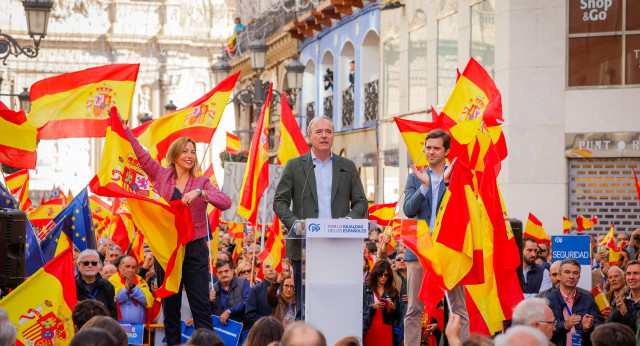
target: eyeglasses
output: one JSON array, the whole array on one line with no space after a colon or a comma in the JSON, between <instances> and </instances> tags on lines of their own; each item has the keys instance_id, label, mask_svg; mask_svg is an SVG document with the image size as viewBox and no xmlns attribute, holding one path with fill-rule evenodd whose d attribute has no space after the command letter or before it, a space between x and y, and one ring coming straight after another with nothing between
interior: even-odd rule
<instances>
[{"instance_id":1,"label":"eyeglasses","mask_svg":"<svg viewBox=\"0 0 640 346\"><path fill-rule=\"evenodd\" d=\"M546 323L554 325L557 323L557 320L555 319L551 321L536 321L539 323Z\"/></svg>"},{"instance_id":2,"label":"eyeglasses","mask_svg":"<svg viewBox=\"0 0 640 346\"><path fill-rule=\"evenodd\" d=\"M98 262L96 261L82 261L84 262L80 262L85 266L90 266L88 265L97 266L98 264Z\"/></svg>"},{"instance_id":3,"label":"eyeglasses","mask_svg":"<svg viewBox=\"0 0 640 346\"><path fill-rule=\"evenodd\" d=\"M247 269L249 270L245 270L238 272L241 274L249 274L251 271L251 269Z\"/></svg>"},{"instance_id":4,"label":"eyeglasses","mask_svg":"<svg viewBox=\"0 0 640 346\"><path fill-rule=\"evenodd\" d=\"M398 257L397 256L396 261L404 261L404 258L402 257Z\"/></svg>"},{"instance_id":5,"label":"eyeglasses","mask_svg":"<svg viewBox=\"0 0 640 346\"><path fill-rule=\"evenodd\" d=\"M292 291L295 287L294 285L283 285L281 286L285 289L292 289Z\"/></svg>"},{"instance_id":6,"label":"eyeglasses","mask_svg":"<svg viewBox=\"0 0 640 346\"><path fill-rule=\"evenodd\" d=\"M386 273L382 273L378 276L383 277L389 277L389 274L385 272Z\"/></svg>"}]
</instances>

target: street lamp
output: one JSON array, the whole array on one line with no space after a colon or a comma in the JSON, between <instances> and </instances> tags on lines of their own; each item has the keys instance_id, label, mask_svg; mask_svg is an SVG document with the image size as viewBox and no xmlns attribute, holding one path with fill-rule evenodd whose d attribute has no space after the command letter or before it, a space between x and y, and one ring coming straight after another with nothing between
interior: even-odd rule
<instances>
[{"instance_id":1,"label":"street lamp","mask_svg":"<svg viewBox=\"0 0 640 346\"><path fill-rule=\"evenodd\" d=\"M218 61L211 66L211 69L214 75L214 82L217 84L221 83L224 79L226 79L231 69L230 65L224 57L221 57Z\"/></svg>"},{"instance_id":2,"label":"street lamp","mask_svg":"<svg viewBox=\"0 0 640 346\"><path fill-rule=\"evenodd\" d=\"M303 77L305 66L301 64L298 60L297 56L294 56L291 62L285 66L286 73L287 83L290 93L291 98L287 97L287 101L289 102L290 106L294 105L297 98L297 91L302 88Z\"/></svg>"},{"instance_id":3,"label":"street lamp","mask_svg":"<svg viewBox=\"0 0 640 346\"><path fill-rule=\"evenodd\" d=\"M249 48L252 68L257 71L261 71L265 67L266 59L266 54L268 47L264 41L260 40L254 40L249 44Z\"/></svg>"},{"instance_id":4,"label":"street lamp","mask_svg":"<svg viewBox=\"0 0 640 346\"><path fill-rule=\"evenodd\" d=\"M167 115L177 110L177 106L170 100L170 102L166 105L164 107Z\"/></svg>"},{"instance_id":5,"label":"street lamp","mask_svg":"<svg viewBox=\"0 0 640 346\"><path fill-rule=\"evenodd\" d=\"M28 33L34 42L34 46L30 46L21 47L17 41L11 36L6 34L0 33L0 58L6 66L6 60L10 54L16 56L23 54L30 58L34 58L38 55L41 39L45 37L47 31L49 16L53 2L46 0L24 0L23 5L26 14Z\"/></svg>"},{"instance_id":6,"label":"street lamp","mask_svg":"<svg viewBox=\"0 0 640 346\"><path fill-rule=\"evenodd\" d=\"M28 88L25 87L21 93L17 95L18 98L20 103L20 107L25 113L29 113L31 109L31 105Z\"/></svg>"}]
</instances>

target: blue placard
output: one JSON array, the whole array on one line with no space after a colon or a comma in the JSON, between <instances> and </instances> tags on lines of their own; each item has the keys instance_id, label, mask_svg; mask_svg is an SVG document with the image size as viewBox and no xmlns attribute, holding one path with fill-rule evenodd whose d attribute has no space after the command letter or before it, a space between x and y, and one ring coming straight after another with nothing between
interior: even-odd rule
<instances>
[{"instance_id":1,"label":"blue placard","mask_svg":"<svg viewBox=\"0 0 640 346\"><path fill-rule=\"evenodd\" d=\"M128 338L128 343L131 345L142 345L144 336L144 324L121 324L125 330Z\"/></svg>"},{"instance_id":2,"label":"blue placard","mask_svg":"<svg viewBox=\"0 0 640 346\"><path fill-rule=\"evenodd\" d=\"M566 258L572 258L577 260L582 265L591 265L591 249L590 236L562 235L558 236L552 236L551 241L551 246L552 262L559 260L563 260Z\"/></svg>"},{"instance_id":3,"label":"blue placard","mask_svg":"<svg viewBox=\"0 0 640 346\"><path fill-rule=\"evenodd\" d=\"M191 336L195 330L195 326L186 326L185 321L181 321L181 343L183 344L188 342ZM161 342L166 345L166 336L164 336Z\"/></svg>"},{"instance_id":4,"label":"blue placard","mask_svg":"<svg viewBox=\"0 0 640 346\"><path fill-rule=\"evenodd\" d=\"M226 346L237 346L241 333L243 324L229 319L227 319L227 325L225 326L221 324L219 316L212 315L214 330L222 339Z\"/></svg>"}]
</instances>

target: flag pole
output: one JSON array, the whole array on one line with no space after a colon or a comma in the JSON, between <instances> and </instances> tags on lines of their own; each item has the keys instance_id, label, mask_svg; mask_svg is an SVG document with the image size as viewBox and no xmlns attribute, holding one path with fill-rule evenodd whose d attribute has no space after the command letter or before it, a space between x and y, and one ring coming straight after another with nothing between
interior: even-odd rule
<instances>
[{"instance_id":1,"label":"flag pole","mask_svg":"<svg viewBox=\"0 0 640 346\"><path fill-rule=\"evenodd\" d=\"M111 216L108 230L107 231L107 247L105 255L105 260L108 259L110 247L111 232L114 219L115 208L113 208L113 203L112 205ZM117 198L119 197L114 197Z\"/></svg>"},{"instance_id":2,"label":"flag pole","mask_svg":"<svg viewBox=\"0 0 640 346\"><path fill-rule=\"evenodd\" d=\"M261 245L260 247L261 253L264 249L265 244L264 241L266 230L266 223L267 211L266 198L266 194L262 196L263 206L263 229L261 233Z\"/></svg>"}]
</instances>

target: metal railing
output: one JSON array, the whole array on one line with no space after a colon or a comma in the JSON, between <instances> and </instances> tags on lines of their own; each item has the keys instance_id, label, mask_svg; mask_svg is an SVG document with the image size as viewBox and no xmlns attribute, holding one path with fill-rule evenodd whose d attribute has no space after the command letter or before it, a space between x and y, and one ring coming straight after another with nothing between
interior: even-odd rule
<instances>
[{"instance_id":1,"label":"metal railing","mask_svg":"<svg viewBox=\"0 0 640 346\"><path fill-rule=\"evenodd\" d=\"M354 124L354 88L349 86L342 94L342 127L352 127Z\"/></svg>"},{"instance_id":2,"label":"metal railing","mask_svg":"<svg viewBox=\"0 0 640 346\"><path fill-rule=\"evenodd\" d=\"M329 95L329 96L324 97L323 104L323 115L328 118L332 120L333 120L333 95Z\"/></svg>"},{"instance_id":3,"label":"metal railing","mask_svg":"<svg viewBox=\"0 0 640 346\"><path fill-rule=\"evenodd\" d=\"M378 119L378 109L379 99L378 84L378 80L374 80L365 84L365 88L364 117L365 122L374 121Z\"/></svg>"},{"instance_id":4,"label":"metal railing","mask_svg":"<svg viewBox=\"0 0 640 346\"><path fill-rule=\"evenodd\" d=\"M316 102L312 101L306 104L306 124L305 129L311 121L315 116L315 103Z\"/></svg>"}]
</instances>

